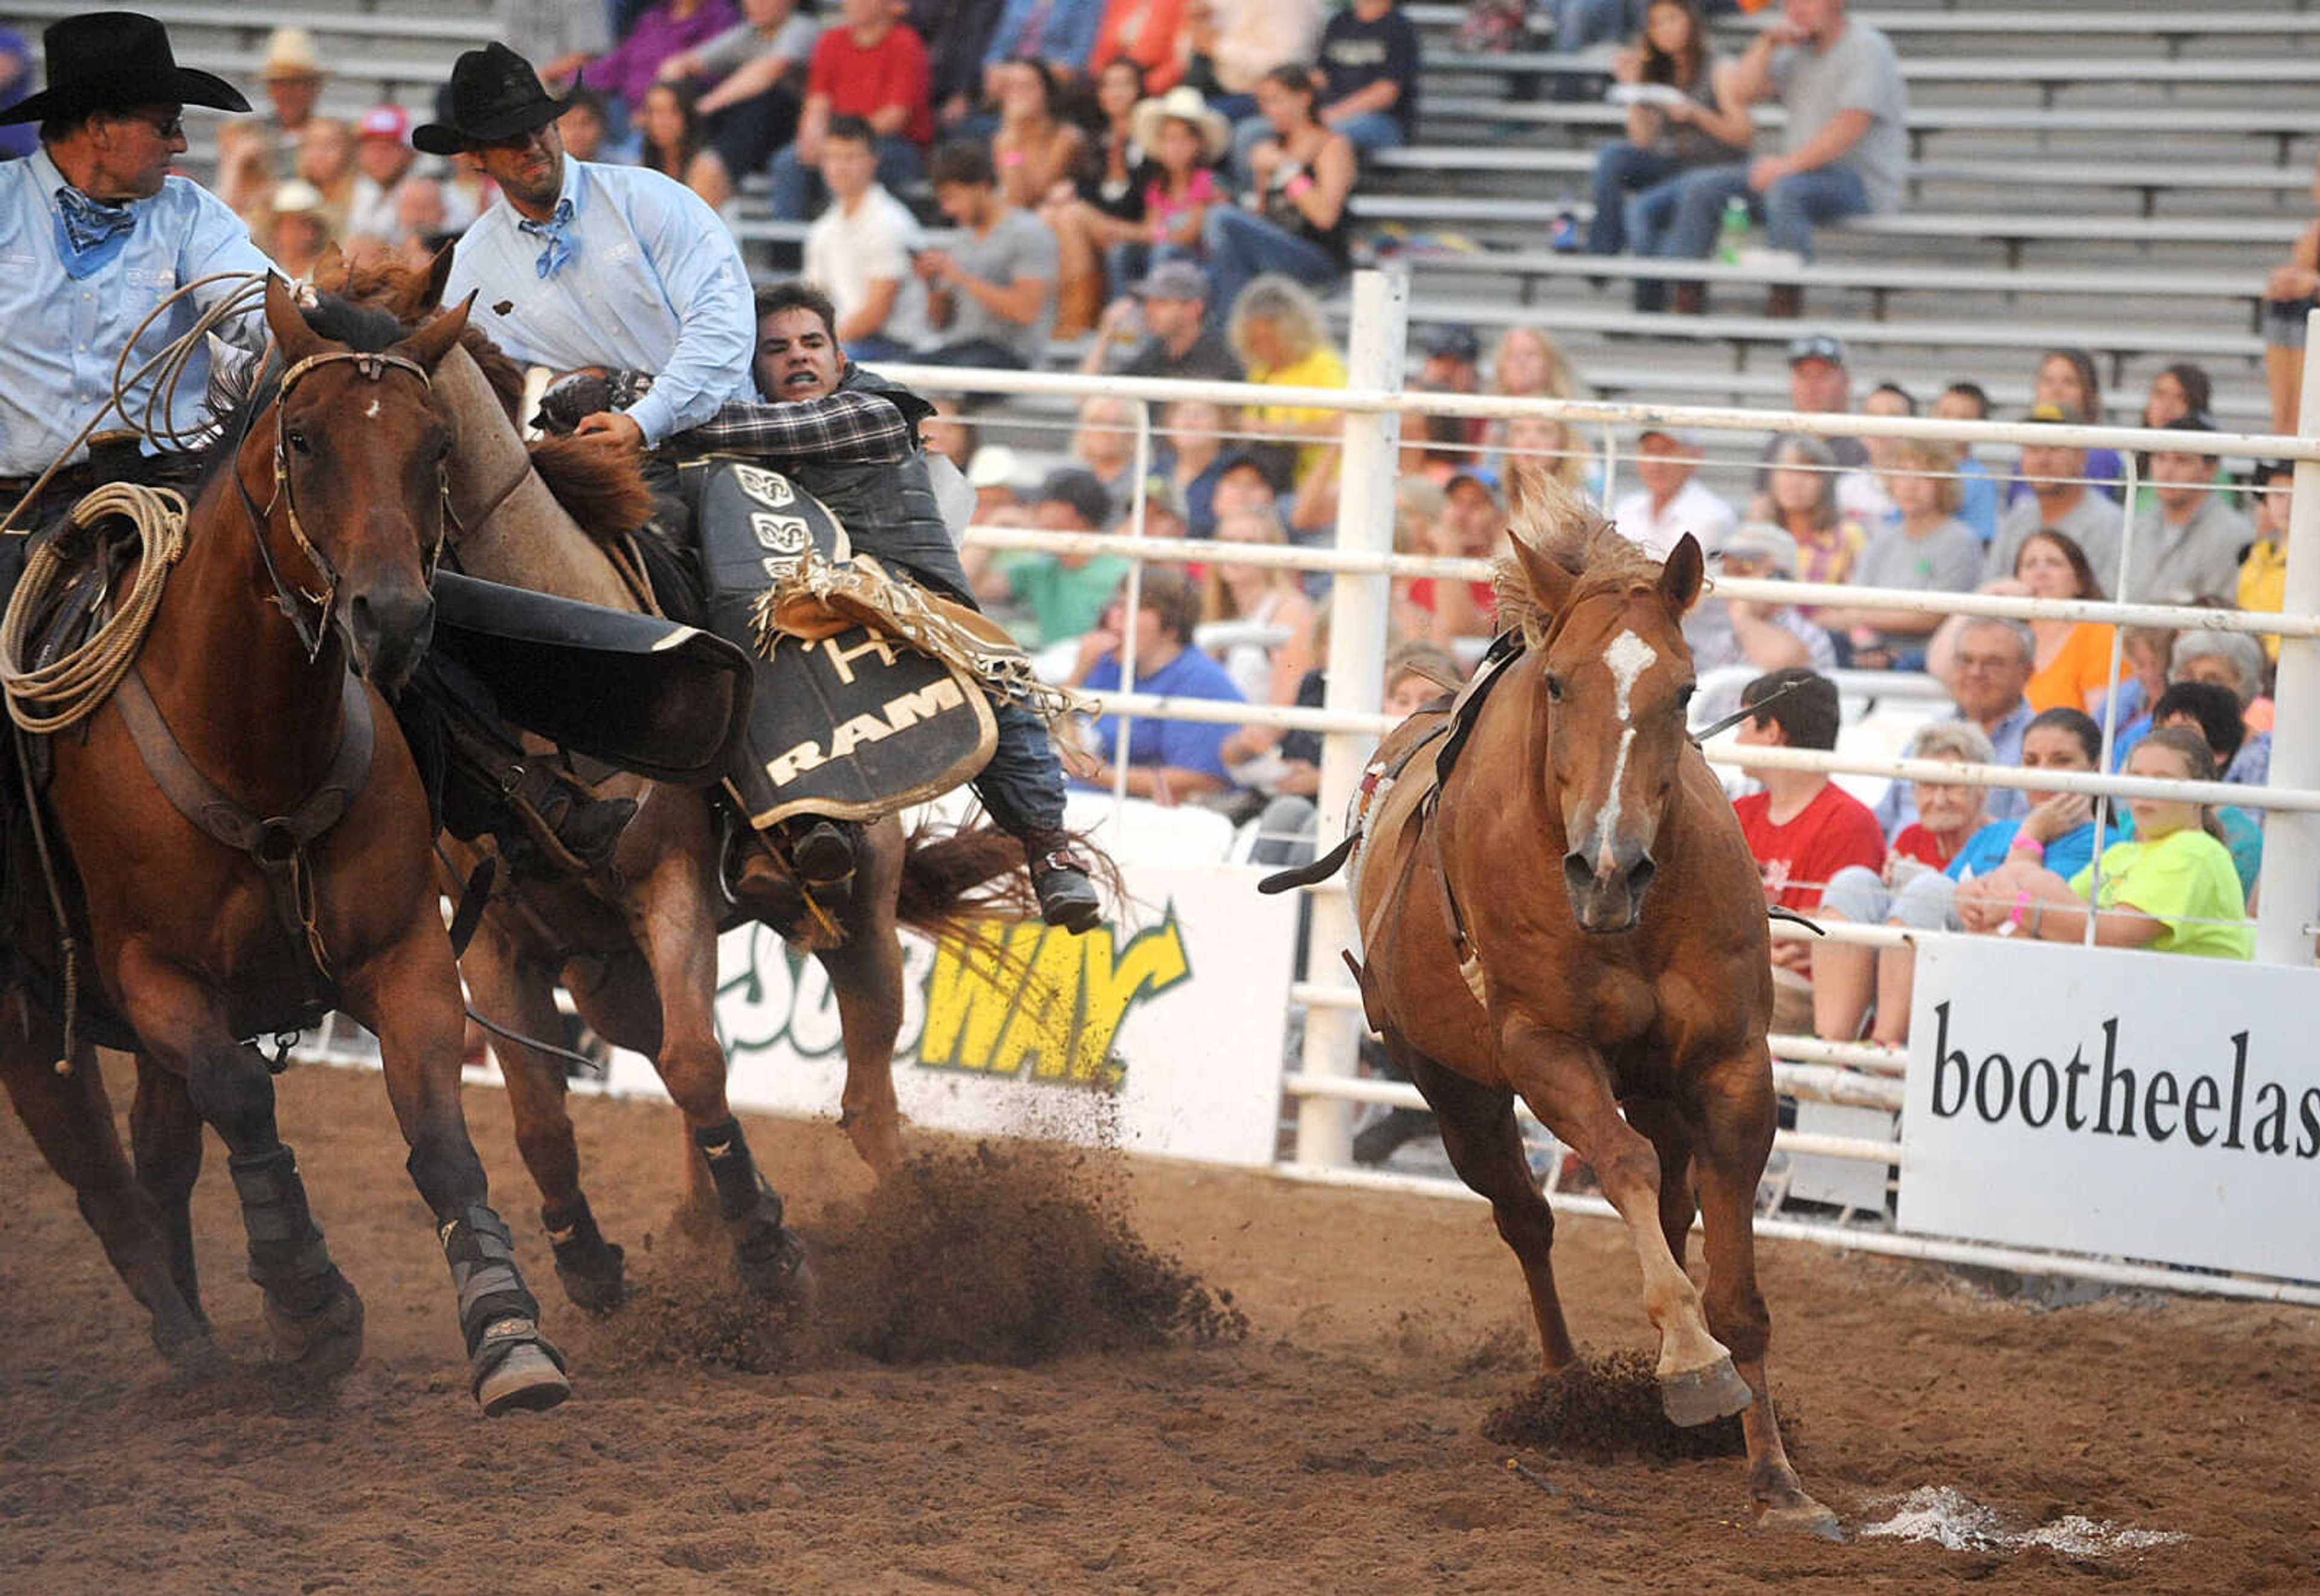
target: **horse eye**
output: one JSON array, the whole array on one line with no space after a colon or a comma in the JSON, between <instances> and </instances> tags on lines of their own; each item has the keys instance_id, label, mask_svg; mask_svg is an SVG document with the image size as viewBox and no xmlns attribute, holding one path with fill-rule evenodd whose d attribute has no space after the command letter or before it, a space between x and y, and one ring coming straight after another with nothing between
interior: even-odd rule
<instances>
[{"instance_id":1,"label":"horse eye","mask_svg":"<svg viewBox=\"0 0 2320 1596\"><path fill-rule=\"evenodd\" d=\"M1564 683L1559 676L1550 673L1545 677L1545 685L1551 702L1559 703L1563 701L1564 691Z\"/></svg>"},{"instance_id":2,"label":"horse eye","mask_svg":"<svg viewBox=\"0 0 2320 1596\"><path fill-rule=\"evenodd\" d=\"M286 443L295 451L303 455L311 453L311 447L307 437L302 430L294 428L286 431L285 435Z\"/></svg>"},{"instance_id":3,"label":"horse eye","mask_svg":"<svg viewBox=\"0 0 2320 1596\"><path fill-rule=\"evenodd\" d=\"M1697 693L1697 683L1688 683L1679 690L1675 697L1675 703L1679 708L1688 708L1692 702Z\"/></svg>"}]
</instances>

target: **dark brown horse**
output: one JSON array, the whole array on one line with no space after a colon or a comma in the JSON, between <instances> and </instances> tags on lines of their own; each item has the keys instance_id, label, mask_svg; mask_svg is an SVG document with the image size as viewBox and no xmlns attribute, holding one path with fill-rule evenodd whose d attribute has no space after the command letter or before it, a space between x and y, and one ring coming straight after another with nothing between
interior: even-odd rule
<instances>
[{"instance_id":1,"label":"dark brown horse","mask_svg":"<svg viewBox=\"0 0 2320 1596\"><path fill-rule=\"evenodd\" d=\"M639 800L608 877L509 871L461 962L477 1011L515 1037L550 1038L562 1032L554 992L561 982L582 1016L607 1041L651 1057L687 1126L694 1195L723 1219L744 1283L771 1298L796 1292L803 1254L782 1223L782 1201L762 1179L726 1097L726 1058L714 1029L716 940L720 927L750 917L808 943L827 971L840 1011L847 1066L839 1120L861 1157L883 1174L900 1165L904 1147L891 1068L904 1004L898 922L942 937L965 930L985 884L1021 869L1020 846L990 827L911 844L893 817L864 829L851 894L828 926L818 925L794 894L735 905L720 885L716 828L706 793L631 777L612 777L603 790ZM650 506L635 467L607 467L585 446L557 440L527 454L510 408L521 380L504 357L473 332L440 365L437 384L459 438L449 466L457 560L471 576L621 609L640 604L601 540L634 528ZM602 1237L584 1192L562 1059L506 1037L495 1037L521 1153L539 1191L560 1278L576 1303L596 1309L616 1304L624 1291L621 1249ZM432 308L440 287L441 261L433 276L365 272L349 291L411 321ZM566 502L594 511L585 530L565 510Z\"/></svg>"},{"instance_id":2,"label":"dark brown horse","mask_svg":"<svg viewBox=\"0 0 2320 1596\"><path fill-rule=\"evenodd\" d=\"M275 1356L323 1375L343 1372L360 1352L362 1304L331 1260L276 1122L270 1069L249 1038L296 1028L327 1006L346 1011L378 1036L387 1092L450 1266L476 1395L487 1412L553 1406L569 1389L494 1211L459 1102L463 1005L434 880L428 798L379 690L399 688L426 648L433 613L428 582L442 535L440 470L451 437L430 382L467 322L465 306L408 333L392 319L328 300L303 316L279 282L268 283L264 308L278 356L262 386L230 422L194 496L185 544L129 677L70 734L52 738L48 808L83 968L140 1048L133 1174L119 1143L91 1049L66 1056L60 1006L42 982L19 982L0 1038L0 1067L17 1108L141 1303L165 1352L200 1351L207 1343L186 1211L207 1123L225 1140ZM54 927L20 927L15 946L29 957L56 945ZM18 849L19 897L41 902L39 864Z\"/></svg>"},{"instance_id":3,"label":"dark brown horse","mask_svg":"<svg viewBox=\"0 0 2320 1596\"><path fill-rule=\"evenodd\" d=\"M1438 737L1365 800L1354 860L1363 995L1370 1021L1436 1113L1445 1146L1462 1180L1492 1202L1499 1229L1521 1262L1550 1373L1575 1356L1551 1271L1552 1214L1527 1165L1514 1113L1515 1096L1588 1162L1630 1230L1642 1269L1645 1309L1660 1338L1658 1371L1667 1416L1686 1426L1743 1411L1754 1499L1762 1519L1827 1529L1835 1519L1802 1490L1783 1452L1765 1374L1770 1320L1754 1275L1753 1202L1775 1130L1776 1105L1765 1039L1772 998L1761 884L1729 803L1685 730L1694 676L1680 623L1702 585L1701 554L1688 535L1661 566L1546 478L1517 473L1516 561L1500 571L1501 620L1519 622L1527 646L1483 700L1462 751L1429 806ZM1391 773L1412 745L1442 727L1441 713L1415 715L1386 739L1373 770ZM1681 1263L1695 1211L1705 1216L1706 1289L1696 1291Z\"/></svg>"}]
</instances>

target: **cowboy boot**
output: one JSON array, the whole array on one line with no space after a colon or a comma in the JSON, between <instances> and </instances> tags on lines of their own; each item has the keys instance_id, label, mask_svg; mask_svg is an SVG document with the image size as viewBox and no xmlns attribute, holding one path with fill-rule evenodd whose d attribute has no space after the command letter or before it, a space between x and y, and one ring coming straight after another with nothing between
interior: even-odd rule
<instances>
[{"instance_id":1,"label":"cowboy boot","mask_svg":"<svg viewBox=\"0 0 2320 1596\"><path fill-rule=\"evenodd\" d=\"M850 823L818 816L800 833L793 834L792 858L802 884L827 907L849 898L855 872L855 827Z\"/></svg>"},{"instance_id":2,"label":"cowboy boot","mask_svg":"<svg viewBox=\"0 0 2320 1596\"><path fill-rule=\"evenodd\" d=\"M1071 850L1071 839L1067 832L1058 829L1027 831L1019 835L1025 849L1028 867L1044 921L1079 936L1095 928L1101 919L1102 905L1085 861Z\"/></svg>"},{"instance_id":3,"label":"cowboy boot","mask_svg":"<svg viewBox=\"0 0 2320 1596\"><path fill-rule=\"evenodd\" d=\"M596 795L575 778L557 772L547 794L537 806L542 821L563 849L590 874L610 866L622 831L639 808L636 800L626 797L606 798Z\"/></svg>"},{"instance_id":4,"label":"cowboy boot","mask_svg":"<svg viewBox=\"0 0 2320 1596\"><path fill-rule=\"evenodd\" d=\"M803 890L827 911L849 900L855 872L856 825L826 817L806 817L755 833L738 821L726 856L727 891L738 902L760 903Z\"/></svg>"}]
</instances>

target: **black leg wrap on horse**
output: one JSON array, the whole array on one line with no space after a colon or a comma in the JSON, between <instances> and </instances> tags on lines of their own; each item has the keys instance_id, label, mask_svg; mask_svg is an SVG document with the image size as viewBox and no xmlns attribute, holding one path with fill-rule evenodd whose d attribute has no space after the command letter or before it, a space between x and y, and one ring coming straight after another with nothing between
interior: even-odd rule
<instances>
[{"instance_id":1,"label":"black leg wrap on horse","mask_svg":"<svg viewBox=\"0 0 2320 1596\"><path fill-rule=\"evenodd\" d=\"M694 1139L707 1163L718 1197L720 1213L731 1239L738 1265L748 1287L763 1294L789 1294L805 1270L805 1250L802 1239L783 1223L784 1202L758 1172L738 1120L730 1119L721 1124L694 1130Z\"/></svg>"},{"instance_id":2,"label":"black leg wrap on horse","mask_svg":"<svg viewBox=\"0 0 2320 1596\"><path fill-rule=\"evenodd\" d=\"M230 1176L240 1198L248 1238L249 1276L281 1310L294 1318L304 1318L322 1309L340 1292L341 1282L319 1227L313 1220L292 1148L284 1146L266 1154L229 1157Z\"/></svg>"},{"instance_id":3,"label":"black leg wrap on horse","mask_svg":"<svg viewBox=\"0 0 2320 1596\"><path fill-rule=\"evenodd\" d=\"M515 1264L511 1233L491 1208L477 1203L463 1210L458 1218L440 1229L443 1247L458 1295L460 1324L477 1386L518 1345L539 1347L561 1371L565 1366L561 1356L538 1332L539 1304L523 1283Z\"/></svg>"},{"instance_id":4,"label":"black leg wrap on horse","mask_svg":"<svg viewBox=\"0 0 2320 1596\"><path fill-rule=\"evenodd\" d=\"M596 1310L616 1307L623 1295L624 1249L603 1238L585 1195L575 1195L567 1204L543 1206L540 1219L550 1240L557 1274L570 1298L582 1308Z\"/></svg>"},{"instance_id":5,"label":"black leg wrap on horse","mask_svg":"<svg viewBox=\"0 0 2320 1596\"><path fill-rule=\"evenodd\" d=\"M720 1218L730 1223L749 1218L758 1210L761 1198L771 1202L770 1222L778 1226L782 1216L782 1199L762 1180L738 1120L730 1119L721 1124L695 1129L693 1137L706 1160L718 1197Z\"/></svg>"}]
</instances>

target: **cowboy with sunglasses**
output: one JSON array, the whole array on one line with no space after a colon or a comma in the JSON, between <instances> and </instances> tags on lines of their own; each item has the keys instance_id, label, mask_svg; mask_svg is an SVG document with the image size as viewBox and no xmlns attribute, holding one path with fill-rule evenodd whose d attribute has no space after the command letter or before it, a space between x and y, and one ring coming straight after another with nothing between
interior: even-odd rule
<instances>
[{"instance_id":1,"label":"cowboy with sunglasses","mask_svg":"<svg viewBox=\"0 0 2320 1596\"><path fill-rule=\"evenodd\" d=\"M273 270L240 218L214 195L168 169L187 147L183 115L188 105L248 113L249 103L221 77L177 66L163 24L135 13L106 12L61 20L45 31L46 88L0 112L0 124L38 124L41 150L0 166L0 325L10 330L10 381L0 385L0 514L5 514L107 404L116 363L135 333L131 370L187 331L204 309L240 286L223 281L177 302L139 333L139 325L172 290L213 274ZM13 530L39 525L102 482L130 475L151 480L165 468L122 448L93 464L79 448ZM187 433L204 422L209 357L203 351L181 377L163 420ZM263 320L255 308L216 330L230 341L254 350L263 346ZM153 392L150 376L131 387L129 413L140 416Z\"/></svg>"}]
</instances>

